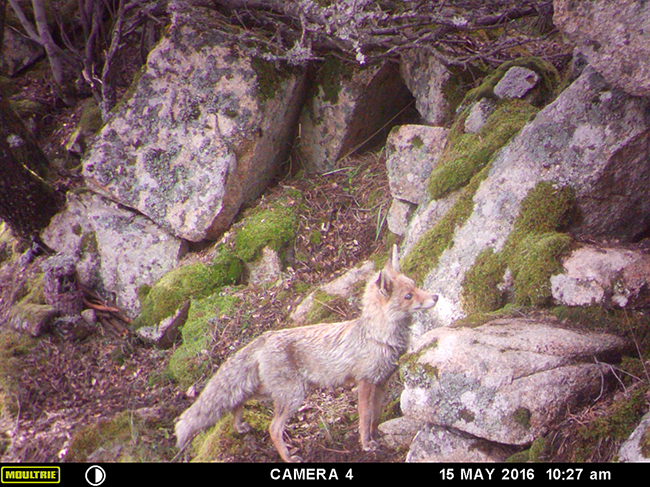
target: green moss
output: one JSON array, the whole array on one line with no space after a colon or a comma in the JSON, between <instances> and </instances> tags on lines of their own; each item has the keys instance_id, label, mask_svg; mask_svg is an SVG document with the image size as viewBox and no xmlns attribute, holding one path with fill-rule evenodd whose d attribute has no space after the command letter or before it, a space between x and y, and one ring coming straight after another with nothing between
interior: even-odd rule
<instances>
[{"instance_id":1,"label":"green moss","mask_svg":"<svg viewBox=\"0 0 650 487\"><path fill-rule=\"evenodd\" d=\"M171 425L166 424L155 415L148 417L136 414L130 411L123 411L108 419L103 419L98 422L86 425L75 431L70 441L66 461L71 462L105 461L112 462L154 462L167 461L176 453L172 448L161 445L163 439L171 429Z\"/></svg>"},{"instance_id":2,"label":"green moss","mask_svg":"<svg viewBox=\"0 0 650 487\"><path fill-rule=\"evenodd\" d=\"M213 461L226 454L230 457L242 457L249 453L250 443L250 434L261 437L267 437L267 431L271 421L272 414L264 404L252 400L244 409L243 420L251 426L252 432L245 435L240 434L232 429L232 418L230 414L223 418L212 428L198 435L192 442L196 455L191 462L204 462Z\"/></svg>"},{"instance_id":3,"label":"green moss","mask_svg":"<svg viewBox=\"0 0 650 487\"><path fill-rule=\"evenodd\" d=\"M451 244L455 230L466 221L472 213L474 208L473 197L480 184L487 176L488 165L481 171L474 175L469 184L465 187L455 203L439 222L424 234L401 261L401 267L403 271L421 284L428 272L436 266L441 255Z\"/></svg>"},{"instance_id":4,"label":"green moss","mask_svg":"<svg viewBox=\"0 0 650 487\"><path fill-rule=\"evenodd\" d=\"M556 231L566 227L575 215L575 192L570 186L560 186L550 181L544 181L537 184L526 196L520 206L520 213L514 225L507 247L514 249L524 236L536 233L541 234Z\"/></svg>"},{"instance_id":5,"label":"green moss","mask_svg":"<svg viewBox=\"0 0 650 487\"><path fill-rule=\"evenodd\" d=\"M560 83L560 77L557 71L553 65L537 57L525 57L506 62L499 66L495 71L484 78L480 86L469 91L462 102L461 107L466 107L482 98L486 98L495 100L497 98L493 91L495 87L509 69L515 66L520 66L533 70L541 77L537 87L532 90L526 97L534 106L541 107L549 103L557 94L558 87Z\"/></svg>"},{"instance_id":6,"label":"green moss","mask_svg":"<svg viewBox=\"0 0 650 487\"><path fill-rule=\"evenodd\" d=\"M428 190L432 199L439 199L464 186L469 182L472 176L485 167L497 151L501 148L537 113L537 109L528 103L520 100L507 100L499 104L478 133L462 133L464 122L464 117L460 118L453 127L447 147L432 171L428 181Z\"/></svg>"},{"instance_id":7,"label":"green moss","mask_svg":"<svg viewBox=\"0 0 650 487\"><path fill-rule=\"evenodd\" d=\"M548 304L551 298L550 276L561 272L562 268L560 258L571 245L572 239L568 235L559 233L548 233L540 235L534 234L522 240L519 244L510 263L514 278L515 298L515 304L526 306L540 306Z\"/></svg>"},{"instance_id":8,"label":"green moss","mask_svg":"<svg viewBox=\"0 0 650 487\"><path fill-rule=\"evenodd\" d=\"M462 284L461 294L465 311L470 314L495 311L505 303L505 294L498 286L502 281L506 269L511 269L514 291L514 303L519 306L542 306L548 304L551 298L550 277L561 271L560 257L570 248L572 240L567 234L559 233L575 215L575 197L572 188L566 186L560 187L551 182L540 182L527 194L520 206L520 213L502 250L497 253L488 249L479 254L473 267L467 272Z\"/></svg>"},{"instance_id":9,"label":"green moss","mask_svg":"<svg viewBox=\"0 0 650 487\"><path fill-rule=\"evenodd\" d=\"M250 262L256 259L263 248L267 247L279 252L295 239L298 226L299 202L295 197L285 196L273 201L272 206L254 210L248 215L236 231L234 252L243 262Z\"/></svg>"},{"instance_id":10,"label":"green moss","mask_svg":"<svg viewBox=\"0 0 650 487\"><path fill-rule=\"evenodd\" d=\"M240 303L240 299L235 297L225 291L200 299L192 299L187 320L181 331L183 340L181 345L175 350L168 363L168 371L171 377L180 383L181 388L185 388L194 383L202 376L210 373L211 365L209 352L213 337L219 322L219 318L232 314L236 306Z\"/></svg>"},{"instance_id":11,"label":"green moss","mask_svg":"<svg viewBox=\"0 0 650 487\"><path fill-rule=\"evenodd\" d=\"M573 437L574 451L568 461L575 462L581 462L589 460L593 455L593 450L599 447L603 442L620 441L627 439L638 425L646 410L647 404L645 397L648 388L638 388L630 390L626 396L620 399L613 404L608 415L599 417L579 427Z\"/></svg>"},{"instance_id":12,"label":"green moss","mask_svg":"<svg viewBox=\"0 0 650 487\"><path fill-rule=\"evenodd\" d=\"M179 267L167 273L153 285L144 298L141 311L133 324L137 328L144 326L155 326L163 319L173 314L190 298L198 299L212 294L223 286L233 284L240 280L243 269L241 262L232 252L222 247L218 252L212 263L208 264L200 263L190 264Z\"/></svg>"},{"instance_id":13,"label":"green moss","mask_svg":"<svg viewBox=\"0 0 650 487\"><path fill-rule=\"evenodd\" d=\"M504 291L500 289L506 269L506 264L500 255L496 253L491 248L487 248L478 256L474 265L466 274L462 284L461 297L463 308L467 314L471 316L477 314L488 312L501 308L505 303Z\"/></svg>"}]
</instances>

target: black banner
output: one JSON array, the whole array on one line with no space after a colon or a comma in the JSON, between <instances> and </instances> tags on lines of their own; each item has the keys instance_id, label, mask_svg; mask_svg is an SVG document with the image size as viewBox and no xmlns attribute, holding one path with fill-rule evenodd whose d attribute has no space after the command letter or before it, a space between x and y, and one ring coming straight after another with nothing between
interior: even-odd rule
<instances>
[{"instance_id":1,"label":"black banner","mask_svg":"<svg viewBox=\"0 0 650 487\"><path fill-rule=\"evenodd\" d=\"M397 484L423 482L433 482L437 485L457 483L504 482L524 482L543 481L553 483L605 483L643 480L645 473L650 475L650 464L437 464L433 463L423 464L246 464L190 463L142 464L75 464L64 463L55 465L35 464L2 464L1 484L6 485L47 485L70 486L125 486L132 482L160 485L168 483L177 486L206 484L211 485L230 481L275 483L324 482L344 484L366 482L390 482Z\"/></svg>"}]
</instances>

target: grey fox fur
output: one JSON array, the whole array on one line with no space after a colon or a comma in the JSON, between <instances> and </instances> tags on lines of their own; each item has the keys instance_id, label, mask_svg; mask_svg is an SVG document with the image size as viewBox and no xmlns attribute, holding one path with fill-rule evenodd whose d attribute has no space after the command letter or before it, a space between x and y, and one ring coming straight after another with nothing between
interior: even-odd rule
<instances>
[{"instance_id":1,"label":"grey fox fur","mask_svg":"<svg viewBox=\"0 0 650 487\"><path fill-rule=\"evenodd\" d=\"M392 258L380 272L368 281L364 294L362 315L357 319L339 323L327 323L266 332L244 347L223 363L207 384L198 399L180 417L175 428L179 448L184 448L196 433L213 425L227 412L232 411L234 428L242 434L251 428L241 420L244 402L253 398L271 398L274 403L274 417L269 429L271 439L284 461L300 461L300 457L291 456L283 437L287 420L301 405L310 386L335 387L350 381L357 383L360 439L364 451L374 449L377 445L373 439L379 420L387 382L396 369L399 357L407 350L412 312L433 307L437 301L437 296L417 288L413 280L400 273L396 247Z\"/></svg>"}]
</instances>

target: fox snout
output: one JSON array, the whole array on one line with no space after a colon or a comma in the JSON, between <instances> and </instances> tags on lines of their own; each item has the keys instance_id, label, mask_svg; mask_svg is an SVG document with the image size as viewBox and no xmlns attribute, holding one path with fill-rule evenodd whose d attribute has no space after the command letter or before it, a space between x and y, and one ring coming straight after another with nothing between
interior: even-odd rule
<instances>
[{"instance_id":1,"label":"fox snout","mask_svg":"<svg viewBox=\"0 0 650 487\"><path fill-rule=\"evenodd\" d=\"M412 303L410 307L412 311L421 310L425 310L434 307L438 300L438 295L434 294L418 289L412 293L412 297L411 299Z\"/></svg>"}]
</instances>

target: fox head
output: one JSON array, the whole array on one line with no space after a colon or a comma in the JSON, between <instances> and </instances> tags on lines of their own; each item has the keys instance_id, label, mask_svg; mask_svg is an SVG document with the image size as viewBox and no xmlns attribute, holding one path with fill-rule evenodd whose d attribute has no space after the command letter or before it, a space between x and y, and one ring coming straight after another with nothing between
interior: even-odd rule
<instances>
[{"instance_id":1,"label":"fox head","mask_svg":"<svg viewBox=\"0 0 650 487\"><path fill-rule=\"evenodd\" d=\"M388 260L384 268L379 273L374 283L374 285L379 303L375 301L374 306L381 305L385 312L393 314L398 319L409 316L414 312L420 310L429 309L436 305L439 296L430 293L418 288L413 280L401 273L398 258L397 246L393 246L392 258ZM368 299L367 305L373 306Z\"/></svg>"}]
</instances>

